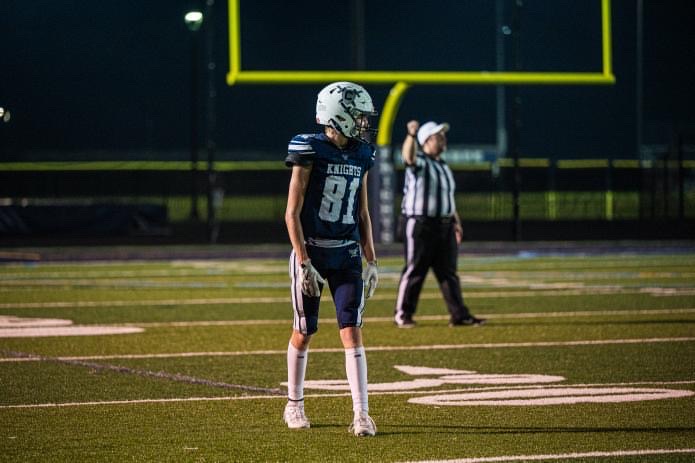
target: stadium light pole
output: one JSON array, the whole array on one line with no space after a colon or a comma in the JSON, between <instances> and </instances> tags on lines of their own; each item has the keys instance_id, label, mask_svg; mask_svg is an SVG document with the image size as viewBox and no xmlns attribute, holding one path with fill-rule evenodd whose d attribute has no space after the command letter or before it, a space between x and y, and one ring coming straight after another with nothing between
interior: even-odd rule
<instances>
[{"instance_id":1,"label":"stadium light pole","mask_svg":"<svg viewBox=\"0 0 695 463\"><path fill-rule=\"evenodd\" d=\"M643 22L643 13L644 11L643 0L636 0L636 77L636 93L635 98L636 108L636 156L638 160L642 160L642 153L643 113L643 37L644 33Z\"/></svg>"},{"instance_id":2,"label":"stadium light pole","mask_svg":"<svg viewBox=\"0 0 695 463\"><path fill-rule=\"evenodd\" d=\"M522 105L520 89L517 87L512 90L510 127L511 131L509 145L513 160L512 199L513 218L512 231L514 241L520 241L522 237L522 224L520 214L521 177L520 162L521 109ZM512 14L512 23L511 36L513 43L514 70L519 73L522 69L521 40L521 17L523 5L523 0L516 0Z\"/></svg>"},{"instance_id":3,"label":"stadium light pole","mask_svg":"<svg viewBox=\"0 0 695 463\"><path fill-rule=\"evenodd\" d=\"M214 138L216 127L216 99L217 93L215 83L215 73L216 67L214 51L215 36L214 19L214 13L215 0L206 0L205 16L207 17L207 26L205 30L206 48L207 95L206 102L206 135L207 167L208 187L207 198L208 242L213 245L217 242L220 226L216 216L216 209L222 207L223 189L217 186L217 176L214 165L216 145Z\"/></svg>"},{"instance_id":4,"label":"stadium light pole","mask_svg":"<svg viewBox=\"0 0 695 463\"><path fill-rule=\"evenodd\" d=\"M190 149L191 171L191 210L190 215L191 219L197 220L199 216L198 211L197 165L198 163L198 149L199 87L199 55L200 41L198 32L203 23L204 17L202 12L195 10L186 12L184 17L184 21L190 33L191 38L190 87L191 92L190 111Z\"/></svg>"},{"instance_id":5,"label":"stadium light pole","mask_svg":"<svg viewBox=\"0 0 695 463\"><path fill-rule=\"evenodd\" d=\"M506 104L506 89L504 85L496 85L496 136L497 158L507 157L507 139L506 116L505 112ZM495 36L496 68L497 72L504 72L506 66L505 61L505 37L511 33L509 26L505 25L504 14L504 0L496 0L495 9L496 32Z\"/></svg>"}]
</instances>

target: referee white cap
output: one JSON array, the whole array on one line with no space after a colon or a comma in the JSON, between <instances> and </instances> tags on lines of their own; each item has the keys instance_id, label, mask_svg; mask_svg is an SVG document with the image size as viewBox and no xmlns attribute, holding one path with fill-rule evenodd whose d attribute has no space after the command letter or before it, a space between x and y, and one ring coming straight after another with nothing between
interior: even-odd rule
<instances>
[{"instance_id":1,"label":"referee white cap","mask_svg":"<svg viewBox=\"0 0 695 463\"><path fill-rule=\"evenodd\" d=\"M417 133L417 138L420 145L423 145L430 136L440 132L447 132L451 126L445 122L439 124L433 121L428 121L422 125L419 129Z\"/></svg>"}]
</instances>

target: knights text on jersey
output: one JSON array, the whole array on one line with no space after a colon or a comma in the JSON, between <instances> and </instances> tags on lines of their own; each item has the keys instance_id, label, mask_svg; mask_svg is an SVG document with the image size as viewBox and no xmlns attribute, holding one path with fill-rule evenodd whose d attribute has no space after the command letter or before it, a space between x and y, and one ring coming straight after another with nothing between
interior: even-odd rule
<instances>
[{"instance_id":1,"label":"knights text on jersey","mask_svg":"<svg viewBox=\"0 0 695 463\"><path fill-rule=\"evenodd\" d=\"M324 134L305 134L295 136L288 145L288 153L285 162L288 167L295 165L313 165L300 217L306 239L320 239L360 241L359 228L359 201L363 178L368 170L374 165L375 151L374 145L352 140L346 149L340 149L332 144Z\"/></svg>"}]
</instances>

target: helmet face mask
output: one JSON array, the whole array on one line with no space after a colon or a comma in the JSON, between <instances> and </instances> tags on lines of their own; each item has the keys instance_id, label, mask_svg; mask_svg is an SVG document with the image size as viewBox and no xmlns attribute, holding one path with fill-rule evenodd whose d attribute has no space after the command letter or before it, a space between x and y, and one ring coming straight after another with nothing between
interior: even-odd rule
<instances>
[{"instance_id":1,"label":"helmet face mask","mask_svg":"<svg viewBox=\"0 0 695 463\"><path fill-rule=\"evenodd\" d=\"M316 123L326 126L332 127L346 137L363 141L369 142L376 132L369 118L377 115L371 98L368 92L360 85L349 82L335 82L323 88L319 93L316 106Z\"/></svg>"}]
</instances>

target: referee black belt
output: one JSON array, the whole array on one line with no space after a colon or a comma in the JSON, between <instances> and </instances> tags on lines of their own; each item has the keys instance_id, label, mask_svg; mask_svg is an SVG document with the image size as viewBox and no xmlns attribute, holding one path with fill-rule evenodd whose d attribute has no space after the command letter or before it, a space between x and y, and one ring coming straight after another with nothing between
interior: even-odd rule
<instances>
[{"instance_id":1,"label":"referee black belt","mask_svg":"<svg viewBox=\"0 0 695 463\"><path fill-rule=\"evenodd\" d=\"M450 217L439 217L419 216L407 216L408 219L412 218L418 221L433 223L442 224L448 224L454 222L454 217L448 216Z\"/></svg>"}]
</instances>

